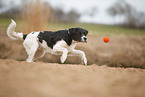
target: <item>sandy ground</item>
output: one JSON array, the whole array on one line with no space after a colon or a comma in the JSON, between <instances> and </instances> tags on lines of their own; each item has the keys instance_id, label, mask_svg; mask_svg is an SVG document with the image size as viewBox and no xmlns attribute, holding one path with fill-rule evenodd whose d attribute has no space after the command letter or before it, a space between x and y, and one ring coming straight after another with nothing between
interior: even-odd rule
<instances>
[{"instance_id":1,"label":"sandy ground","mask_svg":"<svg viewBox=\"0 0 145 97\"><path fill-rule=\"evenodd\" d=\"M94 64L90 65L90 66L66 64L48 63L39 62L33 63L28 63L24 61L17 61L8 59L4 60L5 59L0 59L0 97L145 97L145 70L143 69L129 68L119 68L103 66L98 66Z\"/></svg>"}]
</instances>

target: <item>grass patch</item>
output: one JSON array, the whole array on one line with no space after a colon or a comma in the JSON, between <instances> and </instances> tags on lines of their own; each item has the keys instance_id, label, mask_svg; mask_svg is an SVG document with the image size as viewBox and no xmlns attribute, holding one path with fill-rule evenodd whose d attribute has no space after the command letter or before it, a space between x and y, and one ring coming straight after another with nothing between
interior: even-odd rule
<instances>
[{"instance_id":1,"label":"grass patch","mask_svg":"<svg viewBox=\"0 0 145 97\"><path fill-rule=\"evenodd\" d=\"M10 22L11 19L10 18L0 17L0 25L8 25L11 21Z\"/></svg>"},{"instance_id":2,"label":"grass patch","mask_svg":"<svg viewBox=\"0 0 145 97\"><path fill-rule=\"evenodd\" d=\"M62 29L67 29L73 27L81 27L87 29L89 31L89 35L93 35L97 36L96 35L100 36L104 35L102 36L106 35L104 36L109 36L113 34L118 35L122 34L127 35L134 35L145 36L145 30L139 29L135 29L125 28L118 26L103 25L97 24L81 23L73 23L75 24L67 23L51 23L47 25L46 26L46 30L52 30L54 31ZM6 18L0 17L0 24L1 26L6 25L6 26L10 24L11 20L10 22L10 18ZM21 21L19 20L15 22L22 24L21 23Z\"/></svg>"},{"instance_id":3,"label":"grass patch","mask_svg":"<svg viewBox=\"0 0 145 97\"><path fill-rule=\"evenodd\" d=\"M106 35L117 34L132 35L141 35L139 36L145 35L145 30L139 29L135 29L125 28L118 26L103 25L97 24L93 24L81 23L71 24L60 23L56 24L50 24L47 26L51 29L50 30L67 29L71 27L81 27L87 29L90 33L90 35Z\"/></svg>"}]
</instances>

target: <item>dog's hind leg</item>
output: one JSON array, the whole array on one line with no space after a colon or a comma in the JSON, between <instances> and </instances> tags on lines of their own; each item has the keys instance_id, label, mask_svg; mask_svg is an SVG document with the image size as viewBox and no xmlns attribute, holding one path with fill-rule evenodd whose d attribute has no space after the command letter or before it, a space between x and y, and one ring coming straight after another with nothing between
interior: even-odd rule
<instances>
[{"instance_id":1,"label":"dog's hind leg","mask_svg":"<svg viewBox=\"0 0 145 97\"><path fill-rule=\"evenodd\" d=\"M38 45L34 44L36 45L33 45L30 49L28 59L25 61L29 62L33 62L34 57L36 52L38 48Z\"/></svg>"},{"instance_id":2,"label":"dog's hind leg","mask_svg":"<svg viewBox=\"0 0 145 97\"><path fill-rule=\"evenodd\" d=\"M28 57L26 61L29 62L33 62L34 57L37 50L39 46L38 42L36 42L32 44L29 43L29 41L25 42L23 44L25 48L28 55Z\"/></svg>"},{"instance_id":3,"label":"dog's hind leg","mask_svg":"<svg viewBox=\"0 0 145 97\"><path fill-rule=\"evenodd\" d=\"M38 50L36 52L35 57L34 55L35 59L33 60L43 57L45 55L46 51L42 50L44 49L38 48Z\"/></svg>"}]
</instances>

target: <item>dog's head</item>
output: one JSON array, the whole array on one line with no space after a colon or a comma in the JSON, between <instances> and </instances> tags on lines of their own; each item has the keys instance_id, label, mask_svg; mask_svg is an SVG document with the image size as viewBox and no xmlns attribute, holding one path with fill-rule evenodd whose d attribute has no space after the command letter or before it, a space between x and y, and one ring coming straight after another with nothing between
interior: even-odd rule
<instances>
[{"instance_id":1,"label":"dog's head","mask_svg":"<svg viewBox=\"0 0 145 97\"><path fill-rule=\"evenodd\" d=\"M78 28L69 28L69 32L71 36L74 41L83 42L87 42L87 37L86 36L88 33L89 32L85 29L77 27Z\"/></svg>"}]
</instances>

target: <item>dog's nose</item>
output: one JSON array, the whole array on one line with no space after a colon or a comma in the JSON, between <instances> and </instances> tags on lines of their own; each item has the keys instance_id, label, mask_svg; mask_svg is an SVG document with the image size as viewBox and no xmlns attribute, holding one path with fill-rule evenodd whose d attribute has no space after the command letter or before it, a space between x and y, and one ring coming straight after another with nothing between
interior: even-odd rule
<instances>
[{"instance_id":1,"label":"dog's nose","mask_svg":"<svg viewBox=\"0 0 145 97\"><path fill-rule=\"evenodd\" d=\"M87 39L88 38L84 37L84 40L87 41Z\"/></svg>"}]
</instances>

